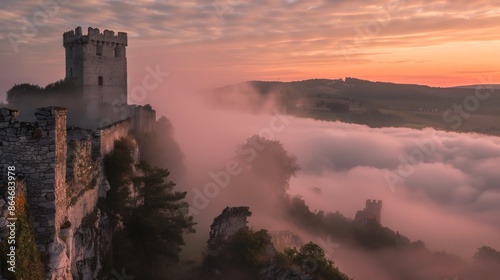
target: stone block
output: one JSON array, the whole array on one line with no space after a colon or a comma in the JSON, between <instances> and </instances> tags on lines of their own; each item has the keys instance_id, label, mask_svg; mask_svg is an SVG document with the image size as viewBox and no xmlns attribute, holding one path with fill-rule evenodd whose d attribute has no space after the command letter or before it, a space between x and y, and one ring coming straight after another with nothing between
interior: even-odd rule
<instances>
[{"instance_id":1,"label":"stone block","mask_svg":"<svg viewBox=\"0 0 500 280\"><path fill-rule=\"evenodd\" d=\"M55 196L54 193L48 193L47 196L47 200L50 201L54 201L55 200Z\"/></svg>"},{"instance_id":2,"label":"stone block","mask_svg":"<svg viewBox=\"0 0 500 280\"><path fill-rule=\"evenodd\" d=\"M5 229L7 224L8 224L8 222L4 217L0 217L0 230L1 230Z\"/></svg>"}]
</instances>

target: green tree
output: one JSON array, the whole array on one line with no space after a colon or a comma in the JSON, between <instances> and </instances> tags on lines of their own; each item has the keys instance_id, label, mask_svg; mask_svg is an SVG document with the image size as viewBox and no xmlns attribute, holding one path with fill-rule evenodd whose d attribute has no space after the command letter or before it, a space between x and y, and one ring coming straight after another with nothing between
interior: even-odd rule
<instances>
[{"instance_id":1,"label":"green tree","mask_svg":"<svg viewBox=\"0 0 500 280\"><path fill-rule=\"evenodd\" d=\"M339 271L338 267L334 267L334 264L331 260L327 259L322 248L318 245L314 243L310 242L301 247L300 249L293 248L289 248L285 249L285 255L292 260L294 264L301 267L305 272L313 277L313 279L322 280L349 280L350 278L345 274Z\"/></svg>"},{"instance_id":2,"label":"green tree","mask_svg":"<svg viewBox=\"0 0 500 280\"><path fill-rule=\"evenodd\" d=\"M110 185L110 188L106 196L106 203L102 203L101 205L110 215L110 217L113 227L116 228L120 222L121 218L128 215L131 207L135 202L131 195L129 186L132 184L132 179L134 175L133 170L134 161L133 156L134 142L129 138L121 138L115 142L113 151L104 157L104 168L106 177Z\"/></svg>"},{"instance_id":3,"label":"green tree","mask_svg":"<svg viewBox=\"0 0 500 280\"><path fill-rule=\"evenodd\" d=\"M168 170L150 166L145 162L140 162L140 168L145 174L134 180L136 184L140 184L139 191L139 197L141 204L132 211L131 215L124 219L125 232L134 249L132 253L135 257L134 264L138 275L144 275L144 279L161 279L165 276L164 269L179 261L179 254L184 243L183 233L195 233L193 217L189 215L189 204L183 201L187 193L173 191L175 183L166 179L169 174Z\"/></svg>"},{"instance_id":4,"label":"green tree","mask_svg":"<svg viewBox=\"0 0 500 280\"><path fill-rule=\"evenodd\" d=\"M301 169L295 156L289 154L283 146L282 143L277 140L270 140L258 135L254 135L246 140L243 144L239 145L236 152L237 153L236 158L245 169L250 171L258 178L271 184L275 189L277 195L281 196L285 196L289 188L289 181L292 176L295 176L296 172Z\"/></svg>"},{"instance_id":5,"label":"green tree","mask_svg":"<svg viewBox=\"0 0 500 280\"><path fill-rule=\"evenodd\" d=\"M272 259L274 255L274 250L270 250L272 247L271 235L265 230L254 231L250 229L241 229L222 244L221 245L222 250L215 256L207 256L205 260L205 265L210 269L216 268L220 274L217 279L259 279L262 267Z\"/></svg>"},{"instance_id":6,"label":"green tree","mask_svg":"<svg viewBox=\"0 0 500 280\"><path fill-rule=\"evenodd\" d=\"M479 262L488 263L499 263L500 265L500 252L493 248L488 246L483 246L479 248L478 248L473 257L475 261Z\"/></svg>"},{"instance_id":7,"label":"green tree","mask_svg":"<svg viewBox=\"0 0 500 280\"><path fill-rule=\"evenodd\" d=\"M162 116L156 123L156 131L149 133L142 133L136 136L137 141L139 145L142 159L152 165L167 169L172 172L172 175L180 176L184 170L183 160L184 156L180 147L173 136L174 128L170 121L166 117Z\"/></svg>"},{"instance_id":8,"label":"green tree","mask_svg":"<svg viewBox=\"0 0 500 280\"><path fill-rule=\"evenodd\" d=\"M21 98L25 100L37 94L41 94L43 90L40 86L32 84L26 83L22 83L24 84L17 84L7 91L7 102L11 105L15 104L17 102L21 102Z\"/></svg>"},{"instance_id":9,"label":"green tree","mask_svg":"<svg viewBox=\"0 0 500 280\"><path fill-rule=\"evenodd\" d=\"M268 230L261 230L256 232L248 229L244 229L232 236L226 250L228 259L244 267L256 267L263 264L266 259L266 253L265 249L270 246L272 246L271 237L267 231Z\"/></svg>"},{"instance_id":10,"label":"green tree","mask_svg":"<svg viewBox=\"0 0 500 280\"><path fill-rule=\"evenodd\" d=\"M44 92L49 93L57 93L59 94L72 92L76 90L76 85L74 81L69 79L62 79L55 82L48 84L43 90Z\"/></svg>"}]
</instances>

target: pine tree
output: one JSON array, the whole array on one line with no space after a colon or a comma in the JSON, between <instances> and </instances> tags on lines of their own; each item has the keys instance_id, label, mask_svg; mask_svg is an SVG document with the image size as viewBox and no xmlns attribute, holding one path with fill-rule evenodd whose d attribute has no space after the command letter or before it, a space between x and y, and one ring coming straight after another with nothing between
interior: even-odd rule
<instances>
[{"instance_id":1,"label":"pine tree","mask_svg":"<svg viewBox=\"0 0 500 280\"><path fill-rule=\"evenodd\" d=\"M188 203L183 201L186 196L186 192L180 192L174 191L175 183L166 179L169 174L168 170L150 166L145 162L141 162L140 167L144 172L144 176L135 179L136 184L140 184L139 191L139 198L142 199L142 203L132 211L131 215L124 220L125 230L130 241L134 248L133 252L137 261L134 266L140 270L140 275L146 275L145 279L162 279L165 269L178 262L181 246L185 244L183 234L188 233L195 233L194 227L193 217L188 214L189 208Z\"/></svg>"}]
</instances>

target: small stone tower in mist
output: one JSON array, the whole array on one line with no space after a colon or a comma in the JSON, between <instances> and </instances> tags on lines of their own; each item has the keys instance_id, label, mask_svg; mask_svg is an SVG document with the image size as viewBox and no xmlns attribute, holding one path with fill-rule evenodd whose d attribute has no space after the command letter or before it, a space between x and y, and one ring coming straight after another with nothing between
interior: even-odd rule
<instances>
[{"instance_id":1,"label":"small stone tower in mist","mask_svg":"<svg viewBox=\"0 0 500 280\"><path fill-rule=\"evenodd\" d=\"M80 100L83 104L88 120L95 120L97 125L99 120L107 116L112 109L116 111L116 108L127 104L127 65L126 56L127 34L119 31L116 36L113 31L106 30L102 33L96 28L88 27L88 35L83 35L81 26L73 30L63 33L63 45L65 49L66 71L66 78L74 81L79 88L81 93Z\"/></svg>"},{"instance_id":2,"label":"small stone tower in mist","mask_svg":"<svg viewBox=\"0 0 500 280\"><path fill-rule=\"evenodd\" d=\"M372 200L368 199L367 201L366 199L366 205L364 210L358 211L357 212L355 217L355 221L360 223L365 224L369 223L371 221L375 221L379 224L381 224L381 219L382 201L380 200Z\"/></svg>"}]
</instances>

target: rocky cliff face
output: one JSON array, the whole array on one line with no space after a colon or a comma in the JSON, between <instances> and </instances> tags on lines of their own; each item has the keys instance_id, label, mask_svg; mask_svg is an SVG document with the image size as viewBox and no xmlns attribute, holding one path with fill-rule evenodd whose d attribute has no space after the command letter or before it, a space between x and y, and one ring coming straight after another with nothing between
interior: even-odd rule
<instances>
[{"instance_id":1,"label":"rocky cliff face","mask_svg":"<svg viewBox=\"0 0 500 280\"><path fill-rule=\"evenodd\" d=\"M211 226L210 237L208 243L208 248L207 252L209 256L217 256L223 248L223 244L232 236L239 231L243 229L248 229L247 224L248 223L247 218L253 214L249 211L249 207L227 207L223 210L222 214L215 218Z\"/></svg>"},{"instance_id":2,"label":"rocky cliff face","mask_svg":"<svg viewBox=\"0 0 500 280\"><path fill-rule=\"evenodd\" d=\"M221 254L225 249L232 236L243 230L249 230L247 218L253 214L249 211L249 207L227 207L223 210L222 214L215 218L211 226L210 237L208 241L207 259L215 258ZM260 266L258 279L265 280L308 280L312 278L297 272L290 268L277 265L273 259L277 251L270 241L264 251L262 258L267 260ZM290 232L276 232L274 238L282 244L287 243L291 243L296 244L301 243L300 238ZM208 267L209 275L208 279L227 279L221 274L219 267L213 266Z\"/></svg>"},{"instance_id":3,"label":"rocky cliff face","mask_svg":"<svg viewBox=\"0 0 500 280\"><path fill-rule=\"evenodd\" d=\"M85 280L96 279L100 269L102 268L102 261L111 244L111 228L107 216L97 208L97 204L99 197L99 186L105 179L100 176L93 182L97 185L91 187L77 197L72 204L68 206L66 214L66 222L61 226L60 233L49 247L49 260L48 267L50 271L47 279L62 279Z\"/></svg>"},{"instance_id":4,"label":"rocky cliff face","mask_svg":"<svg viewBox=\"0 0 500 280\"><path fill-rule=\"evenodd\" d=\"M55 230L56 234L49 244L37 244L42 254L46 271L46 279L63 280L67 279L80 280L92 280L97 279L105 258L111 249L112 231L108 217L105 212L101 211L98 207L99 198L104 198L110 186L104 175L102 157L96 153L87 131L82 130L69 132L68 146L69 154L67 159L66 194L66 204L61 206L58 212L63 222ZM7 226L8 210L8 198L6 193L0 193L0 242L10 234ZM134 141L135 147L132 153L135 165L140 160L138 145ZM26 193L25 179L18 182L16 191ZM38 229L36 222L33 226L35 233ZM134 169L135 174L139 175L142 171ZM75 132L80 133L74 137Z\"/></svg>"},{"instance_id":5,"label":"rocky cliff face","mask_svg":"<svg viewBox=\"0 0 500 280\"><path fill-rule=\"evenodd\" d=\"M61 227L59 235L49 248L49 261L48 265L49 271L47 279L58 279L91 280L98 279L98 275L103 266L104 257L111 251L112 230L108 216L97 207L99 198L105 198L109 185L104 175L102 156L97 153L89 140L89 136L82 130L75 130L70 133L68 146L69 148L67 186L68 204L65 217L66 221ZM134 146L132 156L134 160L132 167L139 163L140 158L138 144L133 140ZM138 176L141 171L133 168L133 172ZM74 133L77 137L71 137Z\"/></svg>"}]
</instances>

